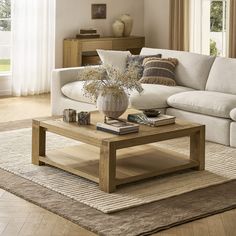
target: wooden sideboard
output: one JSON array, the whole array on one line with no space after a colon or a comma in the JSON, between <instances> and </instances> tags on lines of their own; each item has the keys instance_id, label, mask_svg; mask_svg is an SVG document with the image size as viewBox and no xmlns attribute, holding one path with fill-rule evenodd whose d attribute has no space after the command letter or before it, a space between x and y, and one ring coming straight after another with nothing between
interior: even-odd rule
<instances>
[{"instance_id":1,"label":"wooden sideboard","mask_svg":"<svg viewBox=\"0 0 236 236\"><path fill-rule=\"evenodd\" d=\"M129 37L116 38L110 37L106 37L90 39L65 39L63 47L63 67L75 67L85 65L90 65L99 64L99 58L96 52L96 49L117 50L130 50L132 54L139 54L141 49L145 44L145 38L138 36L131 36Z\"/></svg>"}]
</instances>

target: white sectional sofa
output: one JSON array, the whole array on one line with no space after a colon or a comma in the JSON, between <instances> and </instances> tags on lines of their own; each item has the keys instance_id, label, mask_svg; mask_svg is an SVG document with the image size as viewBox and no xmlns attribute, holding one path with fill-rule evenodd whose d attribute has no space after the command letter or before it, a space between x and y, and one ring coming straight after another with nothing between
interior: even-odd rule
<instances>
[{"instance_id":1,"label":"white sectional sofa","mask_svg":"<svg viewBox=\"0 0 236 236\"><path fill-rule=\"evenodd\" d=\"M162 54L162 58L171 57L177 58L179 62L176 71L176 82L179 86L171 87L161 85L143 84L144 92L140 95L137 93L132 93L130 97L130 103L132 107L139 109L156 108L164 110L164 112L182 119L204 124L206 125L206 136L207 140L234 147L236 147L236 59L230 59L218 57L214 57L186 52L159 49L143 48L141 52L142 55L149 55ZM68 108L73 108L79 110L93 110L97 108L91 101L83 96L82 87L84 82L76 81L79 72L83 70L83 66L79 68L60 69L53 71L52 88L52 115L62 114L63 109Z\"/></svg>"}]
</instances>

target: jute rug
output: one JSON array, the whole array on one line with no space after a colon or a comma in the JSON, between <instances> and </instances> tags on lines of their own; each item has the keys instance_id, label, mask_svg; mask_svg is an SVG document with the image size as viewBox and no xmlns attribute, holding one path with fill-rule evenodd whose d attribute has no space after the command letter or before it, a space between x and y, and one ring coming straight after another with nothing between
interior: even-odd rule
<instances>
[{"instance_id":1,"label":"jute rug","mask_svg":"<svg viewBox=\"0 0 236 236\"><path fill-rule=\"evenodd\" d=\"M149 203L206 187L236 179L236 149L231 148L208 142L206 145L206 171L196 171L192 170L143 181L128 185L125 185L117 189L116 193L108 194L99 190L98 184L92 182L50 166L36 166L31 163L31 128L18 130L1 132L0 135L0 168L25 178L48 188L105 213L110 213ZM47 146L48 151L58 148L67 146L80 145L83 149L83 144L49 133L47 137ZM183 153L188 152L188 139L184 139L173 140L166 142L159 143L158 146L164 149L167 148Z\"/></svg>"},{"instance_id":2,"label":"jute rug","mask_svg":"<svg viewBox=\"0 0 236 236\"><path fill-rule=\"evenodd\" d=\"M26 178L19 177L21 174L16 175L4 170L0 169L0 187L9 191L25 199L45 208L74 222L100 235L112 236L115 235L124 235L128 236L137 235L150 235L161 230L190 221L228 210L236 208L236 181L232 180L223 184L214 185L206 188L196 190L140 206L110 214L105 214L78 201L36 183ZM232 159L231 152L227 156L228 150L221 149L219 156L223 155L229 157L222 161L221 169L225 169L224 165L227 161ZM0 130L7 130L7 124L0 124ZM231 177L223 176L227 182ZM19 128L22 128L24 122L20 122ZM9 148L9 152L13 152L13 148ZM17 123L11 125L17 127ZM1 133L1 141L4 139ZM179 144L175 143L177 149ZM2 158L2 152L0 155Z\"/></svg>"}]
</instances>

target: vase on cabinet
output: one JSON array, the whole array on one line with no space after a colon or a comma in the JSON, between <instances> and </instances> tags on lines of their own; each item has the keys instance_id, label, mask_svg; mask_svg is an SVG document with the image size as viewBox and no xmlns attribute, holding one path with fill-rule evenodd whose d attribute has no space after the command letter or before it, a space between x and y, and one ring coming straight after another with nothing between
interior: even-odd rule
<instances>
[{"instance_id":1,"label":"vase on cabinet","mask_svg":"<svg viewBox=\"0 0 236 236\"><path fill-rule=\"evenodd\" d=\"M123 36L127 37L130 36L131 32L132 32L133 24L133 19L129 14L125 14L121 16L120 19L122 23L123 21L124 27L124 31Z\"/></svg>"},{"instance_id":2,"label":"vase on cabinet","mask_svg":"<svg viewBox=\"0 0 236 236\"><path fill-rule=\"evenodd\" d=\"M124 23L120 20L116 20L113 24L112 26L113 34L114 37L122 37L124 33L124 29L125 27Z\"/></svg>"}]
</instances>

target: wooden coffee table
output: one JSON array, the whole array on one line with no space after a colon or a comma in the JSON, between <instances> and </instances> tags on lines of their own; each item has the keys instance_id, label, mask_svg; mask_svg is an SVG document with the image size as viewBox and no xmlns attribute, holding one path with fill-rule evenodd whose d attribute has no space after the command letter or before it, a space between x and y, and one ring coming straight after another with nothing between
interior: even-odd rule
<instances>
[{"instance_id":1,"label":"wooden coffee table","mask_svg":"<svg viewBox=\"0 0 236 236\"><path fill-rule=\"evenodd\" d=\"M62 118L34 119L32 126L32 163L36 165L48 164L93 181L99 184L101 190L110 193L116 191L116 186L156 176L191 168L198 170L204 170L205 162L205 126L184 121L178 120L174 124L158 127L152 127L141 125L139 133L123 135L120 136L96 130L96 123L104 118L97 112L92 112L91 121L91 125L87 126L79 126L73 123L68 124L62 121ZM160 148L152 143L186 136L190 136L190 146L185 148L190 148L190 153L188 156L172 151ZM46 131L79 141L78 145L70 147L63 147L60 149L52 151L46 153ZM127 117L127 113L138 113L134 110L128 110L123 117Z\"/></svg>"}]
</instances>

